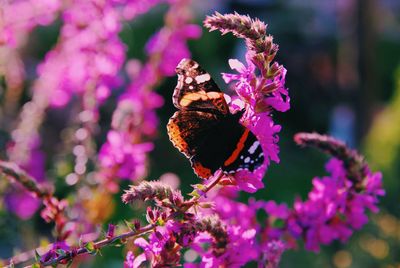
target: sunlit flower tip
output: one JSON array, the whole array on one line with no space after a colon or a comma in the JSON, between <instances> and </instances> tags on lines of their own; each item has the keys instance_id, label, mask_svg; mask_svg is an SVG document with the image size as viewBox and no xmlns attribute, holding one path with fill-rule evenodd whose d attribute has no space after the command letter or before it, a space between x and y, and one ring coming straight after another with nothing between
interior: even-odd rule
<instances>
[{"instance_id":1,"label":"sunlit flower tip","mask_svg":"<svg viewBox=\"0 0 400 268\"><path fill-rule=\"evenodd\" d=\"M215 11L215 15L207 16L204 22L204 26L208 28L212 31L217 29L224 33L231 32L235 35L242 38L248 38L254 40L261 38L266 34L266 30L267 26L262 22L258 19L252 20L249 16L241 15L235 12L235 14L227 14L223 15Z\"/></svg>"},{"instance_id":2,"label":"sunlit flower tip","mask_svg":"<svg viewBox=\"0 0 400 268\"><path fill-rule=\"evenodd\" d=\"M321 135L317 133L298 133L293 137L296 143L302 146L312 146L317 148L337 158L343 162L346 169L348 178L352 181L357 183L361 182L366 175L368 169L363 157L356 151L349 148L342 142L330 136L326 135Z\"/></svg>"},{"instance_id":3,"label":"sunlit flower tip","mask_svg":"<svg viewBox=\"0 0 400 268\"><path fill-rule=\"evenodd\" d=\"M175 195L175 198L179 198L181 196L179 192L173 190L171 186L158 181L142 181L139 185L135 186L130 186L130 189L126 190L122 197L122 201L125 203L131 203L135 201L140 200L145 201L151 199L156 199L159 201L170 198L170 196Z\"/></svg>"}]
</instances>

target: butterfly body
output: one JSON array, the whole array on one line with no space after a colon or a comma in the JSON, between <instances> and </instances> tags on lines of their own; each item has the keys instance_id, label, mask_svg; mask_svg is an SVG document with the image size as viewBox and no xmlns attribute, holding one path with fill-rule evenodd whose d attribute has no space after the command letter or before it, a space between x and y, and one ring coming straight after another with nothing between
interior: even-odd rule
<instances>
[{"instance_id":1,"label":"butterfly body","mask_svg":"<svg viewBox=\"0 0 400 268\"><path fill-rule=\"evenodd\" d=\"M169 137L175 147L189 159L196 174L202 178L208 178L217 170L221 168L225 173L234 173L240 170L245 169L252 171L261 165L264 160L262 149L256 137L247 128L240 124L240 119L243 115L243 111L234 114L230 113L223 94L207 72L205 72L194 60L183 59L177 67L178 83L173 95L173 103L179 110L170 119L167 126Z\"/></svg>"}]
</instances>

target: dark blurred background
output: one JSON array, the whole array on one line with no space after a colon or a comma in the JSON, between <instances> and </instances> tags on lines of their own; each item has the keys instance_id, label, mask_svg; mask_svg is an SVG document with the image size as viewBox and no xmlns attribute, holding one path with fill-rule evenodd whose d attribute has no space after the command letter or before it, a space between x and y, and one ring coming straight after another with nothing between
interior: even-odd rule
<instances>
[{"instance_id":1,"label":"dark blurred background","mask_svg":"<svg viewBox=\"0 0 400 268\"><path fill-rule=\"evenodd\" d=\"M298 148L291 139L296 132L309 131L331 134L364 153L373 170L381 170L384 175L384 181L387 194L382 200L380 214L372 216L370 223L354 235L347 244L335 243L330 246L324 246L319 254L305 251L300 244L298 250L285 252L282 258L281 267L400 267L400 0L285 0L223 0L217 1L193 1L196 23L201 24L205 16L214 12L226 13L235 11L259 18L269 24L269 31L280 48L276 60L288 70L286 84L289 89L291 100L291 108L288 112L274 115L276 122L283 127L280 137L280 164L272 164L265 178L266 187L253 195L242 194L241 199L245 201L251 196L261 199L271 199L291 204L296 196L305 198L311 187L311 179L315 176L322 176L327 158L315 150ZM168 172L176 173L181 179L182 192L187 193L194 182L194 176L188 161L169 142L165 129L167 121L175 109L172 105L171 96L176 83L176 76L165 80L157 90L165 99L165 105L158 112L161 122L155 149L151 154L150 179L156 179ZM228 59L235 58L243 60L245 49L243 41L228 35L222 37L216 32L209 33L204 29L202 39L190 42L192 57L208 70L221 87L225 86L220 76L220 72L229 72ZM163 23L162 18L166 6L160 6L131 23L125 25L121 37L128 47L128 58L145 59L143 48L146 41ZM3 212L0 222L0 258L9 257L19 242L9 242L10 237L17 237L21 227L29 233L29 228L48 229L39 217L23 222ZM59 28L57 23L50 27L37 28L31 38L31 45L26 52L39 62L56 41ZM97 257L93 263L88 263L86 267L121 267L122 258L121 249L104 249L103 257ZM117 221L132 216L116 197L117 207L112 220ZM53 117L49 116L45 126L57 125L60 116L56 110ZM116 103L106 103L102 109L102 114L110 114Z\"/></svg>"}]
</instances>

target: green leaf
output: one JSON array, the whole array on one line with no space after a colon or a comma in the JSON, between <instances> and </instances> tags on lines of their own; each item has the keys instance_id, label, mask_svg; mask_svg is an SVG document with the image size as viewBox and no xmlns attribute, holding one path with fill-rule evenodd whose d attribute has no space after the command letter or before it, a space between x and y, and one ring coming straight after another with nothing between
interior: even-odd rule
<instances>
[{"instance_id":1,"label":"green leaf","mask_svg":"<svg viewBox=\"0 0 400 268\"><path fill-rule=\"evenodd\" d=\"M197 190L193 190L192 192L188 194L188 195L198 198L200 197L200 195Z\"/></svg>"},{"instance_id":2,"label":"green leaf","mask_svg":"<svg viewBox=\"0 0 400 268\"><path fill-rule=\"evenodd\" d=\"M34 263L34 265L33 263L31 267L34 268L40 268L40 266L41 268L40 263Z\"/></svg>"},{"instance_id":3,"label":"green leaf","mask_svg":"<svg viewBox=\"0 0 400 268\"><path fill-rule=\"evenodd\" d=\"M135 231L135 227L134 223L130 222L126 220L124 220L125 225L127 226L130 231Z\"/></svg>"},{"instance_id":4,"label":"green leaf","mask_svg":"<svg viewBox=\"0 0 400 268\"><path fill-rule=\"evenodd\" d=\"M191 185L196 189L202 191L204 191L208 188L203 184L194 184L196 185Z\"/></svg>"}]
</instances>

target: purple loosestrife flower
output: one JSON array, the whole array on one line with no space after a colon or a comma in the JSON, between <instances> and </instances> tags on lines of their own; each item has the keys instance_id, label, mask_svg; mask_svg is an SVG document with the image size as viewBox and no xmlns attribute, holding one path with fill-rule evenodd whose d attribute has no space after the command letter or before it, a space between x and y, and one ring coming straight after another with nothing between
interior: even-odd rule
<instances>
[{"instance_id":1,"label":"purple loosestrife flower","mask_svg":"<svg viewBox=\"0 0 400 268\"><path fill-rule=\"evenodd\" d=\"M206 233L202 233L196 237L195 241L191 247L202 256L201 262L199 266L192 265L187 267L202 267L206 268L219 267L241 267L247 263L256 259L258 255L256 241L256 229L251 229L247 230L243 229L239 226L227 226L227 229L229 241L225 249L225 253L221 255L215 255L212 251L203 249L205 244L211 244L213 240L211 236Z\"/></svg>"},{"instance_id":2,"label":"purple loosestrife flower","mask_svg":"<svg viewBox=\"0 0 400 268\"><path fill-rule=\"evenodd\" d=\"M325 167L331 175L320 178L313 179L313 188L308 197L308 200L303 202L298 199L294 205L293 217L289 220L289 228L292 233L297 236L301 234L305 237L305 245L306 249L314 251L319 251L319 244L328 244L335 240L346 241L354 231L361 228L368 220L366 213L366 208L377 213L377 208L378 196L384 195L380 173L372 173L368 170L364 179L364 189L360 191L355 190L353 183L347 177L347 172L344 167L342 161L335 159L331 159Z\"/></svg>"},{"instance_id":3,"label":"purple loosestrife flower","mask_svg":"<svg viewBox=\"0 0 400 268\"><path fill-rule=\"evenodd\" d=\"M196 25L189 24L187 25L183 25L183 27L179 28L172 32L167 28L162 29L152 37L149 41L146 46L146 52L149 54L159 53L162 57L161 62L163 63L160 67L161 75L166 76L171 76L175 74L175 69L178 63L184 58L190 58L190 52L186 44L188 39L196 39L200 37L201 33L201 28ZM169 45L169 49L165 49L165 45L167 42Z\"/></svg>"},{"instance_id":4,"label":"purple loosestrife flower","mask_svg":"<svg viewBox=\"0 0 400 268\"><path fill-rule=\"evenodd\" d=\"M180 247L176 247L175 238L171 236L166 228L157 228L158 230L150 234L148 242L143 238L137 238L134 242L135 245L141 247L144 252L137 257L141 260L146 259L151 265L151 267L163 267L178 266L180 259ZM161 231L163 229L166 231Z\"/></svg>"},{"instance_id":5,"label":"purple loosestrife flower","mask_svg":"<svg viewBox=\"0 0 400 268\"><path fill-rule=\"evenodd\" d=\"M124 263L124 268L139 268L141 264L145 261L146 261L146 257L145 254L142 254L137 257L135 257L132 251L128 251L126 255L126 260Z\"/></svg>"},{"instance_id":6,"label":"purple loosestrife flower","mask_svg":"<svg viewBox=\"0 0 400 268\"><path fill-rule=\"evenodd\" d=\"M72 0L62 6L62 25L58 42L53 49L46 54L45 59L37 68L39 77L34 83L32 100L24 105L20 116L21 120L16 129L12 134L15 144L15 148L9 156L14 162L23 157L24 161L29 155L30 149L39 137L39 128L44 119L46 110L49 105L58 106L65 106L74 95L84 95L83 101L84 107L90 101L91 107L85 107L85 111L80 118L82 122L97 122L97 105L109 95L109 90L120 82L117 75L124 60L125 48L118 36L121 26L116 8L108 1L98 1L94 0L82 1Z\"/></svg>"},{"instance_id":7,"label":"purple loosestrife flower","mask_svg":"<svg viewBox=\"0 0 400 268\"><path fill-rule=\"evenodd\" d=\"M25 220L31 218L40 206L41 204L41 200L33 195L22 187L21 185L15 184L10 187L7 192L5 196L5 203L8 210L13 212L20 218ZM21 162L22 159L14 159L15 162L21 165L21 167L39 183L45 182L45 157L43 153L37 148L38 144L36 144L34 148L30 152L30 157L28 157L27 162ZM9 154L13 149L13 147L9 147Z\"/></svg>"},{"instance_id":8,"label":"purple loosestrife flower","mask_svg":"<svg viewBox=\"0 0 400 268\"><path fill-rule=\"evenodd\" d=\"M279 267L281 256L285 249L285 245L282 241L278 240L274 240L270 242L269 241L266 245L265 252L265 259L267 263L267 268L275 268Z\"/></svg>"},{"instance_id":9,"label":"purple loosestrife flower","mask_svg":"<svg viewBox=\"0 0 400 268\"><path fill-rule=\"evenodd\" d=\"M212 31L219 30L223 34L231 32L237 37L245 39L247 48L246 59L246 65L235 59L228 60L230 67L238 73L232 74L223 73L222 76L226 83L230 83L234 82L234 88L240 99L235 98L230 104L230 110L245 109L245 112L240 122L251 130L257 137L262 147L265 161L263 165L253 172L249 172L245 170L237 172L233 176L236 184L243 190L249 192L254 192L263 187L262 179L271 161L279 162L279 148L277 144L279 140L278 134L280 131L281 127L273 122L271 114L274 110L284 112L290 108L290 100L285 83L286 69L273 60L278 50L278 46L272 42L272 37L266 35L266 25L258 19L254 20L247 16L242 16L236 13L232 14L223 15L217 13L206 18L204 25Z\"/></svg>"},{"instance_id":10,"label":"purple loosestrife flower","mask_svg":"<svg viewBox=\"0 0 400 268\"><path fill-rule=\"evenodd\" d=\"M122 14L125 20L131 20L135 18L136 16L147 13L151 8L161 3L166 2L168 1L166 0L113 0L114 2L122 4Z\"/></svg>"},{"instance_id":11,"label":"purple loosestrife flower","mask_svg":"<svg viewBox=\"0 0 400 268\"><path fill-rule=\"evenodd\" d=\"M229 62L232 69L237 70L240 74L222 74L226 84L236 80L235 89L240 99L234 99L230 104L230 109L234 111L245 108L246 112L240 121L255 134L259 140L263 149L265 161L263 165L253 172L244 170L240 171L235 174L235 181L240 188L248 192L254 192L263 187L262 179L269 165L271 160L278 163L279 161L279 148L277 144L279 140L278 134L281 130L281 126L274 123L270 114L273 109L280 111L287 111L290 107L287 89L284 86L284 74L280 81L279 85L274 84L275 90L270 95L265 95L264 90L267 86L261 83L275 83L269 81L255 75L256 67L251 61L248 53L246 57L248 64L248 68L237 60L230 60ZM287 71L282 67L285 73Z\"/></svg>"},{"instance_id":12,"label":"purple loosestrife flower","mask_svg":"<svg viewBox=\"0 0 400 268\"><path fill-rule=\"evenodd\" d=\"M100 3L98 1L90 0L88 1L72 1L69 6L64 12L62 16L64 24L61 29L60 41L54 49L47 54L45 61L38 69L42 81L36 90L44 90L45 87L52 92L50 100L51 104L57 106L63 106L68 103L72 95L77 94L81 94L87 91L94 91L97 99L101 101L109 95L109 88L116 86L119 82L117 75L120 68L124 60L125 48L118 36L121 26L116 9L107 1Z\"/></svg>"},{"instance_id":13,"label":"purple loosestrife flower","mask_svg":"<svg viewBox=\"0 0 400 268\"><path fill-rule=\"evenodd\" d=\"M35 197L29 192L24 189L20 186L11 186L5 195L4 200L7 210L11 211L17 215L20 218L24 220L31 218L41 205L41 200Z\"/></svg>"},{"instance_id":14,"label":"purple loosestrife flower","mask_svg":"<svg viewBox=\"0 0 400 268\"><path fill-rule=\"evenodd\" d=\"M39 25L48 25L54 21L61 6L61 1L55 0L45 0L41 1L27 0L22 1L6 1L1 3L0 18L0 45L5 44L9 46L20 46L21 41L25 39L27 33L35 27Z\"/></svg>"},{"instance_id":15,"label":"purple loosestrife flower","mask_svg":"<svg viewBox=\"0 0 400 268\"><path fill-rule=\"evenodd\" d=\"M141 178L143 178L146 173L146 154L153 149L153 143L142 143L134 144L130 142L128 134L115 131L110 131L107 136L107 141L100 150L99 157L100 164L107 169L111 169L110 172L113 172L112 168L116 168L119 170L114 174L120 178L128 178L134 180Z\"/></svg>"},{"instance_id":16,"label":"purple loosestrife flower","mask_svg":"<svg viewBox=\"0 0 400 268\"><path fill-rule=\"evenodd\" d=\"M115 187L113 180L117 178L128 178L132 180L139 180L144 178L147 172L147 153L153 149L153 143L144 141L155 136L157 130L158 120L155 110L163 104L162 98L157 94L141 87L134 90L135 85L132 85L127 93L122 96L113 115L112 124L113 129L108 132L106 143L102 145L99 155L99 161L101 169L99 173L99 177L103 182L111 187L110 189Z\"/></svg>"},{"instance_id":17,"label":"purple loosestrife flower","mask_svg":"<svg viewBox=\"0 0 400 268\"><path fill-rule=\"evenodd\" d=\"M233 200L237 197L238 189L231 187L224 187L209 193L207 201L211 201L215 204L211 210L205 209L199 211L206 214L216 214L227 227L228 238L227 245L223 254L217 256L208 250L204 250L204 244L210 244L211 238L206 234L200 234L195 240L191 247L202 256L202 262L200 267L216 267L219 265L224 265L230 267L241 267L247 263L253 261L261 262L259 264L271 263L270 267L276 267L282 253L286 247L283 242L277 242L282 238L284 231L284 227L273 227L275 221L285 221L289 216L290 211L286 205L278 205L272 201L257 201L250 199L248 203L243 203ZM268 218L266 222L258 222L257 217L258 211L264 211L268 214Z\"/></svg>"}]
</instances>

